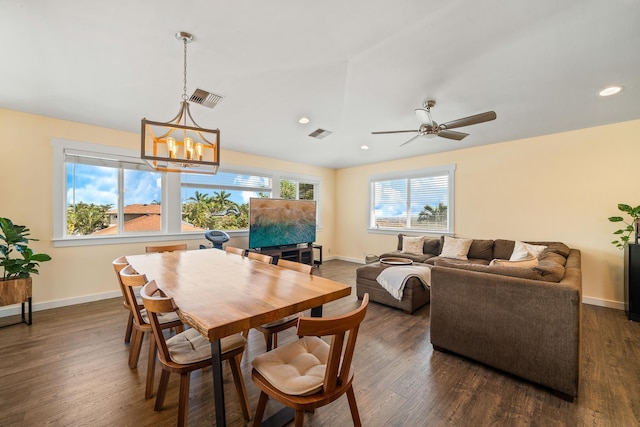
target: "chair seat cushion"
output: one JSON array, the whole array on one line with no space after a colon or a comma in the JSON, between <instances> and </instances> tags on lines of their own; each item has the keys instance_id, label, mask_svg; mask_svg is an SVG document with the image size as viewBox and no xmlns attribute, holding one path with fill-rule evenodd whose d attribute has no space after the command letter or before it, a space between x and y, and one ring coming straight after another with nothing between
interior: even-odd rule
<instances>
[{"instance_id":1,"label":"chair seat cushion","mask_svg":"<svg viewBox=\"0 0 640 427\"><path fill-rule=\"evenodd\" d=\"M211 349L210 342L206 339L195 329L189 328L183 332L172 337L166 341L170 356L173 362L181 364L188 364L197 362L211 358ZM231 336L221 339L221 352L224 353L246 345L246 341L242 334L236 334Z\"/></svg>"},{"instance_id":2,"label":"chair seat cushion","mask_svg":"<svg viewBox=\"0 0 640 427\"><path fill-rule=\"evenodd\" d=\"M261 325L262 328L268 328L275 327L296 319L300 316L299 312L298 314L288 316L266 324Z\"/></svg>"},{"instance_id":3,"label":"chair seat cushion","mask_svg":"<svg viewBox=\"0 0 640 427\"><path fill-rule=\"evenodd\" d=\"M286 394L295 395L307 395L316 393L322 389L330 345L317 337L305 337L260 355L253 359L252 364L257 371L275 387Z\"/></svg>"},{"instance_id":4,"label":"chair seat cushion","mask_svg":"<svg viewBox=\"0 0 640 427\"><path fill-rule=\"evenodd\" d=\"M158 313L158 321L162 324L169 323L181 320L176 312L169 312L167 313ZM149 324L149 317L147 313L146 309L140 309L140 313L145 323Z\"/></svg>"}]
</instances>

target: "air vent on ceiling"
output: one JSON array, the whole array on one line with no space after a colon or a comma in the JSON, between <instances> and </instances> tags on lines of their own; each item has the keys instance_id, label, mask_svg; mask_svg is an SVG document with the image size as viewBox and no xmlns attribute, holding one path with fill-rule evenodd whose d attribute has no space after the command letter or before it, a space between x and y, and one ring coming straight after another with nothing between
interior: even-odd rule
<instances>
[{"instance_id":1,"label":"air vent on ceiling","mask_svg":"<svg viewBox=\"0 0 640 427\"><path fill-rule=\"evenodd\" d=\"M212 93L205 90L200 89L196 89L189 99L189 101L198 104L211 108L215 107L223 98L223 96Z\"/></svg>"},{"instance_id":2,"label":"air vent on ceiling","mask_svg":"<svg viewBox=\"0 0 640 427\"><path fill-rule=\"evenodd\" d=\"M319 128L309 134L309 136L318 139L322 139L331 134L333 132Z\"/></svg>"}]
</instances>

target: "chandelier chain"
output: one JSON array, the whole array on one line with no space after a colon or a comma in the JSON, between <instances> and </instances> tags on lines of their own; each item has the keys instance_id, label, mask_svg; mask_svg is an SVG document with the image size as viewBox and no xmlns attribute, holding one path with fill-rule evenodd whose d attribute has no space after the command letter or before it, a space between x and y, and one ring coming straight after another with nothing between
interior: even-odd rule
<instances>
[{"instance_id":1,"label":"chandelier chain","mask_svg":"<svg viewBox=\"0 0 640 427\"><path fill-rule=\"evenodd\" d=\"M187 98L187 37L183 38L184 49L184 72L183 89L183 93L182 97L186 102Z\"/></svg>"}]
</instances>

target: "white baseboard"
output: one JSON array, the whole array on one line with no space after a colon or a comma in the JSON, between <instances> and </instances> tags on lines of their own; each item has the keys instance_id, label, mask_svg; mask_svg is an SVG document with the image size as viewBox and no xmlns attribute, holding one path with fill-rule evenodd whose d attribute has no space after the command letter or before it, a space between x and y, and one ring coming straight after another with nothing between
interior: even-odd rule
<instances>
[{"instance_id":1,"label":"white baseboard","mask_svg":"<svg viewBox=\"0 0 640 427\"><path fill-rule=\"evenodd\" d=\"M33 312L79 304L113 298L118 297L122 297L121 291L113 291L108 292L64 299L31 304ZM21 312L21 304L4 307L0 307L0 318L15 315L19 315Z\"/></svg>"},{"instance_id":2,"label":"white baseboard","mask_svg":"<svg viewBox=\"0 0 640 427\"><path fill-rule=\"evenodd\" d=\"M365 264L365 262L363 259L357 258L353 258L341 256L334 256L330 259L335 259L344 261L356 263L361 264Z\"/></svg>"},{"instance_id":3,"label":"white baseboard","mask_svg":"<svg viewBox=\"0 0 640 427\"><path fill-rule=\"evenodd\" d=\"M621 310L624 310L624 302L615 301L596 298L588 297L583 296L582 301L585 304L610 308Z\"/></svg>"}]
</instances>

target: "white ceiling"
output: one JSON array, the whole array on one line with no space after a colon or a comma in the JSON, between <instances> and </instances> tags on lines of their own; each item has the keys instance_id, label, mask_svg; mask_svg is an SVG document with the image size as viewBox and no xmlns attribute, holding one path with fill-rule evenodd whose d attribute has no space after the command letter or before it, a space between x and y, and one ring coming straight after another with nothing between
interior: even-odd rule
<instances>
[{"instance_id":1,"label":"white ceiling","mask_svg":"<svg viewBox=\"0 0 640 427\"><path fill-rule=\"evenodd\" d=\"M640 0L540 0L536 1L412 0L232 0L120 0L98 1L50 0L0 0L1 49L0 54L0 107L139 133L141 118L166 122L177 113L183 89L183 45L173 37L178 30L192 33L196 38L188 47L187 94L199 87L226 96L215 109L192 104L192 114L200 126L221 129L222 148L333 168L339 168L530 137L640 118ZM461 141L421 138L402 148L398 146L414 134L371 135L371 131L419 128L414 112L427 97L437 100L432 117L440 123L490 110L496 111L498 120L459 129L471 135ZM596 95L600 89L612 84L624 85L624 92L606 99ZM319 127L334 132L320 141L307 135ZM304 126L297 122L303 114L312 120ZM371 146L367 152L359 148L364 144Z\"/></svg>"}]
</instances>

